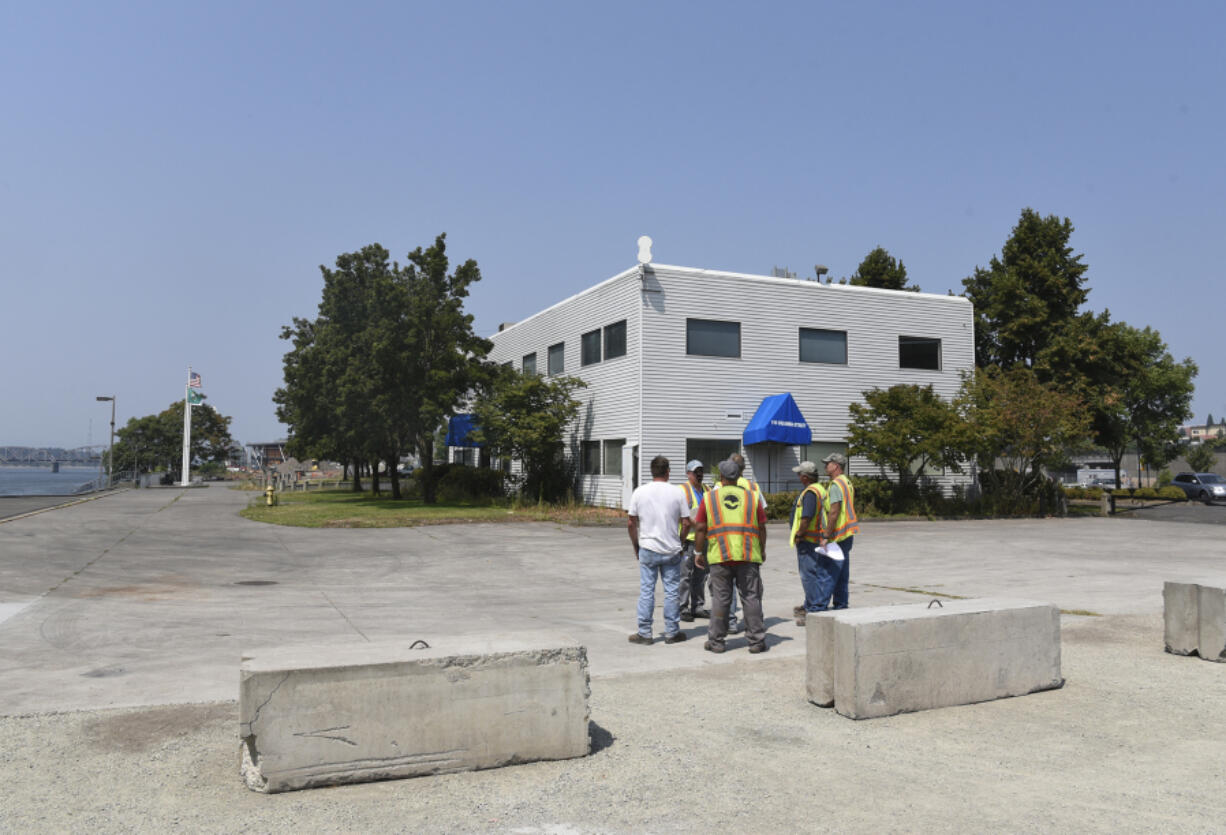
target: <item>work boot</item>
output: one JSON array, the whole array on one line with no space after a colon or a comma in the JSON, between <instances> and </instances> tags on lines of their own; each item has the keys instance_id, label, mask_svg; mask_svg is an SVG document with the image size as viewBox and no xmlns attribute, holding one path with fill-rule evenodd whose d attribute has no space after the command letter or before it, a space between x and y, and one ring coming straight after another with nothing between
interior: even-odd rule
<instances>
[{"instance_id":1,"label":"work boot","mask_svg":"<svg viewBox=\"0 0 1226 835\"><path fill-rule=\"evenodd\" d=\"M682 612L680 615L680 620L687 622L693 622L695 619L695 614L688 612Z\"/></svg>"},{"instance_id":2,"label":"work boot","mask_svg":"<svg viewBox=\"0 0 1226 835\"><path fill-rule=\"evenodd\" d=\"M632 633L628 638L629 642L634 644L651 645L653 642L653 638L649 636L644 636L638 633Z\"/></svg>"},{"instance_id":3,"label":"work boot","mask_svg":"<svg viewBox=\"0 0 1226 835\"><path fill-rule=\"evenodd\" d=\"M704 644L704 649L707 651L718 654L725 652L726 649L723 643L718 644L708 639Z\"/></svg>"},{"instance_id":4,"label":"work boot","mask_svg":"<svg viewBox=\"0 0 1226 835\"><path fill-rule=\"evenodd\" d=\"M687 639L686 633L680 631L664 638L664 642L667 644L672 644L682 642Z\"/></svg>"},{"instance_id":5,"label":"work boot","mask_svg":"<svg viewBox=\"0 0 1226 835\"><path fill-rule=\"evenodd\" d=\"M793 607L793 615L798 617L804 614L806 610L803 604Z\"/></svg>"},{"instance_id":6,"label":"work boot","mask_svg":"<svg viewBox=\"0 0 1226 835\"><path fill-rule=\"evenodd\" d=\"M751 654L759 654L768 651L768 645L763 641L762 643L754 644L749 646L748 651Z\"/></svg>"},{"instance_id":7,"label":"work boot","mask_svg":"<svg viewBox=\"0 0 1226 835\"><path fill-rule=\"evenodd\" d=\"M795 622L798 627L804 627L806 624L806 612L803 610L796 614Z\"/></svg>"}]
</instances>

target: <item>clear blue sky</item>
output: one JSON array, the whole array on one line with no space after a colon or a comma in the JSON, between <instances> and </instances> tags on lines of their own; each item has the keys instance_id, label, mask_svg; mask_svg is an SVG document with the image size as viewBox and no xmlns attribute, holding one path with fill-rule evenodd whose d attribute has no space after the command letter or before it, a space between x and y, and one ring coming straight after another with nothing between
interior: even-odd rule
<instances>
[{"instance_id":1,"label":"clear blue sky","mask_svg":"<svg viewBox=\"0 0 1226 835\"><path fill-rule=\"evenodd\" d=\"M75 446L104 440L110 410L95 395L117 394L120 423L181 400L187 364L203 374L204 390L243 442L284 436L269 396L281 381L281 325L315 313L322 284L317 266L377 240L399 258L445 230L453 261L475 257L484 275L468 302L480 334L490 333L635 264L637 236L651 234L657 262L761 274L778 264L805 276L817 262L843 277L877 244L886 247L925 291L944 293L999 251L1024 206L1073 220L1075 246L1089 266L1090 308L1161 332L1177 359L1190 355L1200 364L1194 418L1226 417L1221 250L1226 217L1226 4L1216 2L566 3L59 3L9 3L0 33L0 444Z\"/></svg>"}]
</instances>

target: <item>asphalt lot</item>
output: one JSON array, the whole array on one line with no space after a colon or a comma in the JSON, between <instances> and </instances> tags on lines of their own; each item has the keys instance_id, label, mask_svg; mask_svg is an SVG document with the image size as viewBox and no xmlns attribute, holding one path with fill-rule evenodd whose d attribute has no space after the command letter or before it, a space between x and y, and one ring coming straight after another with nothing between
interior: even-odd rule
<instances>
[{"instance_id":1,"label":"asphalt lot","mask_svg":"<svg viewBox=\"0 0 1226 835\"><path fill-rule=\"evenodd\" d=\"M852 567L852 606L924 601L933 594L1024 597L1052 602L1071 613L1063 618L1066 688L1025 698L855 723L803 701L803 632L790 622L800 585L782 526L772 526L764 577L769 654L749 657L739 637L721 657L702 652L703 622L689 625L685 644L628 645L637 593L637 568L624 530L529 523L378 530L312 530L259 525L236 516L251 495L215 486L196 490L133 490L0 524L0 731L9 742L0 752L0 777L10 789L0 804L0 831L308 830L331 831L667 832L724 826L763 831L983 831L1211 831L1225 828L1226 666L1162 653L1162 581L1169 579L1226 584L1226 542L1217 526L1132 518L868 523L857 538ZM238 658L251 647L424 638L437 648L458 636L546 629L564 633L588 647L592 676L592 723L597 752L583 760L264 798L243 790L235 767ZM713 762L719 775L731 769L741 790L712 795L699 789ZM1226 506L1185 508L1216 523ZM832 807L818 779L845 799Z\"/></svg>"}]
</instances>

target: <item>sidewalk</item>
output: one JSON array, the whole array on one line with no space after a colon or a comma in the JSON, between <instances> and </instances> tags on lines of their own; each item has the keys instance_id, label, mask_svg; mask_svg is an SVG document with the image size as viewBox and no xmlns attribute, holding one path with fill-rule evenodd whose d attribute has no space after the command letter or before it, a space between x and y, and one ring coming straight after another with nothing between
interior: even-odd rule
<instances>
[{"instance_id":1,"label":"sidewalk","mask_svg":"<svg viewBox=\"0 0 1226 835\"><path fill-rule=\"evenodd\" d=\"M638 574L624 529L568 528L536 523L371 530L309 530L258 525L236 515L253 494L214 488L129 492L0 524L0 733L0 777L11 790L0 804L0 831L196 831L391 831L666 832L730 827L760 831L1215 830L1226 820L1225 666L1162 653L1161 590L1164 579L1226 580L1218 527L1107 519L865 524L852 557L852 606L924 601L921 590L951 595L1032 597L1101 616L1065 616L1063 689L1030 697L856 723L804 702L803 631L790 622L800 585L782 526L772 526L764 575L771 653L749 657L739 637L721 657L702 652L702 641L631 646ZM236 777L238 653L253 646L421 638L521 629L561 629L589 647L595 753L587 759L268 797L248 793ZM706 626L700 621L686 631L697 640Z\"/></svg>"}]
</instances>

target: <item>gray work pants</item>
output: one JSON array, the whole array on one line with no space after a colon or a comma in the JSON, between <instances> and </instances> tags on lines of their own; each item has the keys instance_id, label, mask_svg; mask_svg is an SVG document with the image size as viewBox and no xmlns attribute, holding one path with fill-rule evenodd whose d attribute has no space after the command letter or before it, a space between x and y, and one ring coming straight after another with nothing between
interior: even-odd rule
<instances>
[{"instance_id":1,"label":"gray work pants","mask_svg":"<svg viewBox=\"0 0 1226 835\"><path fill-rule=\"evenodd\" d=\"M681 613L695 614L705 607L705 587L708 573L706 569L698 568L694 565L694 541L687 541L684 545L682 550L681 577L679 593Z\"/></svg>"},{"instance_id":2,"label":"gray work pants","mask_svg":"<svg viewBox=\"0 0 1226 835\"><path fill-rule=\"evenodd\" d=\"M759 564L748 562L715 563L709 566L712 593L711 612L708 630L708 639L714 644L722 646L727 635L729 610L731 606L734 585L742 600L747 639L751 646L764 643L766 634L762 606L762 587Z\"/></svg>"}]
</instances>

